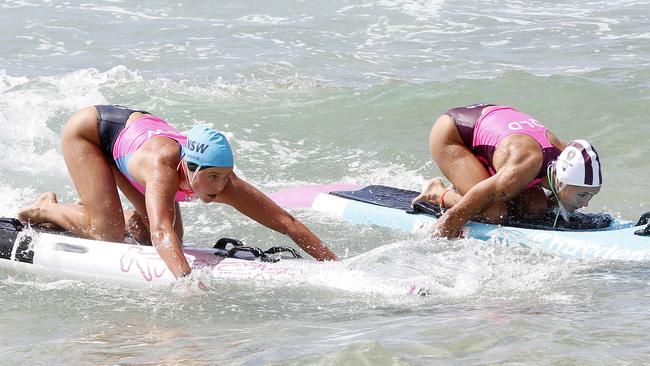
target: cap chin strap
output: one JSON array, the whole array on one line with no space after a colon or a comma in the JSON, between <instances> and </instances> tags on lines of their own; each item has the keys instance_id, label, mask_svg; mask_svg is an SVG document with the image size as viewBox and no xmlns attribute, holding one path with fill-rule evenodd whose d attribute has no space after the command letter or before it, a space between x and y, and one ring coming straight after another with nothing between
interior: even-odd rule
<instances>
[{"instance_id":1,"label":"cap chin strap","mask_svg":"<svg viewBox=\"0 0 650 366\"><path fill-rule=\"evenodd\" d=\"M554 196L558 204L558 206L555 219L554 220L553 228L556 227L559 216L561 215L565 221L569 221L569 214L562 204L558 196L558 192L559 192L567 185L560 182L560 187L557 187L555 183L556 179L555 168L555 163L548 165L547 170L547 177L549 185Z\"/></svg>"},{"instance_id":2,"label":"cap chin strap","mask_svg":"<svg viewBox=\"0 0 650 366\"><path fill-rule=\"evenodd\" d=\"M199 165L195 171L191 176L190 180L189 181L190 187L193 182L198 174L200 170L201 166ZM190 172L188 167L187 169L187 164L185 164L188 173L188 177L190 176L189 174Z\"/></svg>"},{"instance_id":3,"label":"cap chin strap","mask_svg":"<svg viewBox=\"0 0 650 366\"><path fill-rule=\"evenodd\" d=\"M181 167L183 168L185 172L185 176L188 177L188 183L190 187L189 187L191 190L191 185L195 179L201 167L202 166L198 166L194 173L191 172L188 167L187 162L185 157L183 156L179 162L178 167L177 165L177 170Z\"/></svg>"}]
</instances>

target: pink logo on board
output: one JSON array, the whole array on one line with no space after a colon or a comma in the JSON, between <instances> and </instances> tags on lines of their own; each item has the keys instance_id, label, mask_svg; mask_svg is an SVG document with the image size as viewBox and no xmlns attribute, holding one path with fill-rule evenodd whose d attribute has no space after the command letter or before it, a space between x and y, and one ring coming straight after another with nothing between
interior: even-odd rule
<instances>
[{"instance_id":1,"label":"pink logo on board","mask_svg":"<svg viewBox=\"0 0 650 366\"><path fill-rule=\"evenodd\" d=\"M144 279L148 281L162 277L167 270L167 266L161 259L157 252L152 248L135 247L129 247L129 248L120 259L120 269L127 274L131 269L138 270Z\"/></svg>"}]
</instances>

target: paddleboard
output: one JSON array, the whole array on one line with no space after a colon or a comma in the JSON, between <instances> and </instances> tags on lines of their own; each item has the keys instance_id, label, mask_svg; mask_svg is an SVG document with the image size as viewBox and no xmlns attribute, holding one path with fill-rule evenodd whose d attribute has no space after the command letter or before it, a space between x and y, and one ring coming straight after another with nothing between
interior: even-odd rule
<instances>
[{"instance_id":1,"label":"paddleboard","mask_svg":"<svg viewBox=\"0 0 650 366\"><path fill-rule=\"evenodd\" d=\"M498 225L470 222L463 227L460 233L460 237L494 241L498 243L524 245L562 256L572 258L644 261L650 259L650 229L648 223L649 214L644 214L637 222L617 219L607 215L583 215L586 227L567 225L555 228L546 226L542 223L513 223L519 226ZM430 234L441 212L439 207L425 204L414 212L410 203L420 192L379 185L363 186L344 184L331 184L294 187L272 194L271 198L280 205L289 208L316 210L355 224L376 225L415 233Z\"/></svg>"},{"instance_id":2,"label":"paddleboard","mask_svg":"<svg viewBox=\"0 0 650 366\"><path fill-rule=\"evenodd\" d=\"M78 279L116 283L132 286L158 286L171 284L175 279L159 255L154 247L83 239L60 232L39 228L25 228L18 220L11 218L0 218L0 269L34 273L62 278ZM244 279L269 281L294 278L302 274L300 267L293 264L302 257L292 248L276 247L263 251L258 248L243 246L238 240L223 238L211 247L196 247L184 246L183 251L188 262L193 271L207 272L211 278Z\"/></svg>"}]
</instances>

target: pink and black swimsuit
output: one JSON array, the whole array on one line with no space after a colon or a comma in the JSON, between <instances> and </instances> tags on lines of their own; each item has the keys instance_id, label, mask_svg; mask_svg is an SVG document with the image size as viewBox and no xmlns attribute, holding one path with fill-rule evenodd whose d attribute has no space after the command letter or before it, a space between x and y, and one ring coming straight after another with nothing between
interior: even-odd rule
<instances>
[{"instance_id":1,"label":"pink and black swimsuit","mask_svg":"<svg viewBox=\"0 0 650 366\"><path fill-rule=\"evenodd\" d=\"M481 161L491 175L496 173L492 161L495 150L499 143L507 137L514 134L524 134L533 138L539 143L543 156L543 164L535 180L529 183L529 187L536 185L546 174L548 166L556 159L562 151L550 143L546 135L547 129L541 123L530 116L520 112L511 107L486 104L477 104L469 106L450 109L445 113L454 119L460 135L465 145L469 147L477 158ZM481 112L487 107L492 107L485 113Z\"/></svg>"},{"instance_id":2,"label":"pink and black swimsuit","mask_svg":"<svg viewBox=\"0 0 650 366\"><path fill-rule=\"evenodd\" d=\"M147 189L137 182L128 171L128 163L131 157L144 142L153 137L165 137L177 141L181 147L181 151L187 143L187 137L181 134L165 121L146 112L112 105L95 105L99 115L100 140L105 156L115 162L119 170L136 189L144 195ZM175 196L175 201L192 201L193 191L179 188ZM127 126L125 125L129 117L133 112L139 112L145 114ZM180 168L181 179L185 179L184 170Z\"/></svg>"}]
</instances>

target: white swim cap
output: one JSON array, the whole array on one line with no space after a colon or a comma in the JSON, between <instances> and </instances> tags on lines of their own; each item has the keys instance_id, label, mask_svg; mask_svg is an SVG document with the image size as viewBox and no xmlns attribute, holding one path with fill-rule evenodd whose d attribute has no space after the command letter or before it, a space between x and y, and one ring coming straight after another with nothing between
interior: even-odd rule
<instances>
[{"instance_id":1,"label":"white swim cap","mask_svg":"<svg viewBox=\"0 0 650 366\"><path fill-rule=\"evenodd\" d=\"M566 148L561 153L557 159L556 166L556 175L560 185L559 190L567 185L581 186L586 187L600 187L602 183L602 179L601 168L598 154L591 144L584 140L573 140L567 144Z\"/></svg>"}]
</instances>

